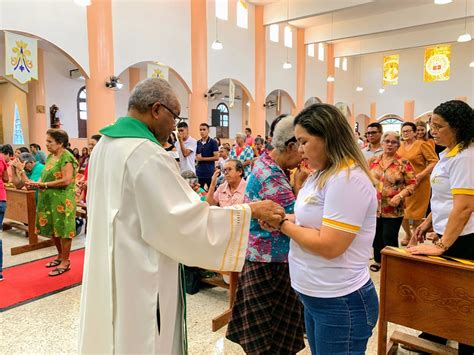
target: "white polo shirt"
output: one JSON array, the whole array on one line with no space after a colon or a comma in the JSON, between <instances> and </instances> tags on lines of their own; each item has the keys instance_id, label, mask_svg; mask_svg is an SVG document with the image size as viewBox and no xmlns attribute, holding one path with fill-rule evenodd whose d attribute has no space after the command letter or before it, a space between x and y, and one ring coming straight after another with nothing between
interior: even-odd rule
<instances>
[{"instance_id":1,"label":"white polo shirt","mask_svg":"<svg viewBox=\"0 0 474 355\"><path fill-rule=\"evenodd\" d=\"M197 140L190 136L183 142L186 149L188 149L193 152L186 157L185 158L181 149L180 142L178 141L174 142L178 152L180 160L179 162L180 168L181 173L188 170L196 173L195 161L197 148Z\"/></svg>"},{"instance_id":2,"label":"white polo shirt","mask_svg":"<svg viewBox=\"0 0 474 355\"><path fill-rule=\"evenodd\" d=\"M442 235L445 231L449 216L453 207L453 195L459 194L474 195L474 145L472 142L469 147L461 151L459 145L448 152L446 150L440 153L440 159L430 175L432 192L431 203L433 230L437 233ZM460 235L465 235L474 233L474 218L472 214Z\"/></svg>"},{"instance_id":3,"label":"white polo shirt","mask_svg":"<svg viewBox=\"0 0 474 355\"><path fill-rule=\"evenodd\" d=\"M322 225L356 234L355 239L343 254L331 260L305 250L292 240L290 241L289 264L292 287L297 291L308 296L324 298L340 297L351 293L362 287L370 278L367 264L372 252L372 243L375 235L376 225L377 202L376 191L369 178L359 167L353 167L349 170L343 169L328 180L323 189L316 188L317 178L316 174L309 177L300 191L295 206L296 224L310 228L320 229Z\"/></svg>"}]
</instances>

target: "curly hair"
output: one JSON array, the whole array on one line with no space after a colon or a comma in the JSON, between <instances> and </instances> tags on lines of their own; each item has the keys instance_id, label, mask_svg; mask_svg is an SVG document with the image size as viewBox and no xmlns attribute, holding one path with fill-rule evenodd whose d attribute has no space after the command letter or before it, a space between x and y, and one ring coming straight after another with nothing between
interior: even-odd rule
<instances>
[{"instance_id":1,"label":"curly hair","mask_svg":"<svg viewBox=\"0 0 474 355\"><path fill-rule=\"evenodd\" d=\"M468 104L460 100L452 100L445 102L436 107L433 113L442 117L456 133L456 143L462 145L462 149L466 148L474 141L474 111Z\"/></svg>"}]
</instances>

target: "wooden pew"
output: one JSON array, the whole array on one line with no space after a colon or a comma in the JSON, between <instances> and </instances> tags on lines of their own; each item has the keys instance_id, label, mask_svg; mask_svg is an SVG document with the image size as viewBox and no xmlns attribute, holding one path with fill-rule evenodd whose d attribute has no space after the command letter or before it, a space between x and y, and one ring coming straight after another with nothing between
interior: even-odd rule
<instances>
[{"instance_id":1,"label":"wooden pew","mask_svg":"<svg viewBox=\"0 0 474 355\"><path fill-rule=\"evenodd\" d=\"M39 241L35 231L36 215L36 208L35 191L30 191L13 188L6 188L7 196L7 205L3 227L4 230L8 230L12 228L16 228L25 231L28 239L28 244L11 248L11 255L16 255L22 253L47 247L54 245L54 241L50 239L42 241Z\"/></svg>"},{"instance_id":2,"label":"wooden pew","mask_svg":"<svg viewBox=\"0 0 474 355\"><path fill-rule=\"evenodd\" d=\"M414 256L399 248L386 247L382 252L382 262L380 286L380 310L378 330L378 355L395 353L398 344L404 344L418 350L434 354L442 354L457 353L455 349L425 340L399 332L394 332L387 343L387 322L390 322L470 345L474 345L474 263L468 265L453 261L449 261L434 257Z\"/></svg>"},{"instance_id":3,"label":"wooden pew","mask_svg":"<svg viewBox=\"0 0 474 355\"><path fill-rule=\"evenodd\" d=\"M215 332L223 327L228 324L230 320L232 309L235 299L239 274L239 272L218 272L222 275L229 275L229 284L225 283L220 276L209 278L202 278L201 281L208 284L219 287L225 288L229 290L229 308L221 314L216 317L212 319L212 331Z\"/></svg>"}]
</instances>

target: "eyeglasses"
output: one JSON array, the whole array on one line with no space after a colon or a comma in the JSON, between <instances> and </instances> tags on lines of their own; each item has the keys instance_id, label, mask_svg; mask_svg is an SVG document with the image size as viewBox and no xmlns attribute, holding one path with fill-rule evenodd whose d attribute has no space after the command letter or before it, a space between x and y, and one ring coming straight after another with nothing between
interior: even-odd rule
<instances>
[{"instance_id":1,"label":"eyeglasses","mask_svg":"<svg viewBox=\"0 0 474 355\"><path fill-rule=\"evenodd\" d=\"M163 104L159 102L157 103L161 104L159 105L165 108L166 110L170 112L174 119L176 125L177 125L185 119L178 116L180 115L178 115L170 109L170 108ZM149 107L152 107L156 102L154 103L149 105Z\"/></svg>"},{"instance_id":2,"label":"eyeglasses","mask_svg":"<svg viewBox=\"0 0 474 355\"><path fill-rule=\"evenodd\" d=\"M224 174L231 172L233 169L234 168L226 168L223 170Z\"/></svg>"},{"instance_id":3,"label":"eyeglasses","mask_svg":"<svg viewBox=\"0 0 474 355\"><path fill-rule=\"evenodd\" d=\"M367 134L365 135L374 135L381 132L376 131L369 131L365 133Z\"/></svg>"},{"instance_id":4,"label":"eyeglasses","mask_svg":"<svg viewBox=\"0 0 474 355\"><path fill-rule=\"evenodd\" d=\"M397 145L400 143L398 141L386 140L383 142L388 145L388 144Z\"/></svg>"},{"instance_id":5,"label":"eyeglasses","mask_svg":"<svg viewBox=\"0 0 474 355\"><path fill-rule=\"evenodd\" d=\"M430 129L433 131L434 130L438 131L439 130L442 128L448 127L445 125L439 125L435 123L431 123L430 125Z\"/></svg>"},{"instance_id":6,"label":"eyeglasses","mask_svg":"<svg viewBox=\"0 0 474 355\"><path fill-rule=\"evenodd\" d=\"M415 132L411 129L409 130L402 130L402 134L407 134L408 133Z\"/></svg>"}]
</instances>

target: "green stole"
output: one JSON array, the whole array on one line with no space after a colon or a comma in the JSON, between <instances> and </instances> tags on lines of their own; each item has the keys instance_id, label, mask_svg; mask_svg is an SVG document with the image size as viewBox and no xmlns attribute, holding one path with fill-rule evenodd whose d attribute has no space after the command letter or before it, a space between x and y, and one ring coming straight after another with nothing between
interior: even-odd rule
<instances>
[{"instance_id":1,"label":"green stole","mask_svg":"<svg viewBox=\"0 0 474 355\"><path fill-rule=\"evenodd\" d=\"M140 138L147 139L161 146L162 146L146 125L145 123L129 116L128 116L118 118L116 122L101 129L99 132L104 135L113 138ZM183 321L182 337L183 341L183 353L188 354L186 311L186 295L184 275L184 268L182 264L179 264L178 274L179 272L180 296Z\"/></svg>"},{"instance_id":2,"label":"green stole","mask_svg":"<svg viewBox=\"0 0 474 355\"><path fill-rule=\"evenodd\" d=\"M101 129L99 132L104 135L113 138L140 138L147 139L161 146L161 144L152 133L146 125L145 123L134 118L129 116L127 116L118 118L116 122L112 124Z\"/></svg>"}]
</instances>

